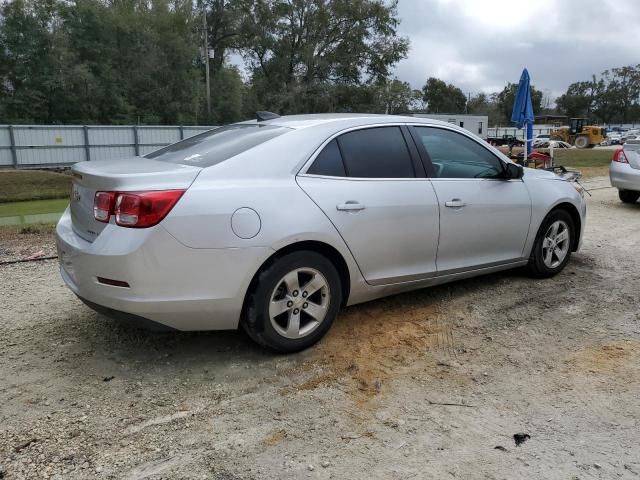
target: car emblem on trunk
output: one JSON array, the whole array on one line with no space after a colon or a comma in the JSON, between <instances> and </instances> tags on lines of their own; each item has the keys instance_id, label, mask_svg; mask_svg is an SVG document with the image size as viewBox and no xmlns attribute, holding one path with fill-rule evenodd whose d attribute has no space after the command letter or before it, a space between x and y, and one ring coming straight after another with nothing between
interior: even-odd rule
<instances>
[{"instance_id":1,"label":"car emblem on trunk","mask_svg":"<svg viewBox=\"0 0 640 480\"><path fill-rule=\"evenodd\" d=\"M77 202L80 201L81 198L80 193L76 186L77 185L73 185L71 196L72 200Z\"/></svg>"}]
</instances>

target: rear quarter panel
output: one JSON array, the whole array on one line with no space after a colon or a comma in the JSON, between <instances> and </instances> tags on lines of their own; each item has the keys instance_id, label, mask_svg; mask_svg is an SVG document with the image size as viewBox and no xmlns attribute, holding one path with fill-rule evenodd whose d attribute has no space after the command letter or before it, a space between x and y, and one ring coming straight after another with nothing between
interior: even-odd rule
<instances>
[{"instance_id":1,"label":"rear quarter panel","mask_svg":"<svg viewBox=\"0 0 640 480\"><path fill-rule=\"evenodd\" d=\"M335 248L344 258L350 272L352 295L350 302L358 297L358 285L366 286L358 267L345 243L325 215L297 184L293 175L282 178L247 178L236 181L219 178L212 174L208 175L202 173L161 225L184 246L196 249L217 249L267 247L274 252L293 244L305 241L318 241ZM240 208L250 208L260 216L260 231L252 238L240 238L234 232L231 225L233 213Z\"/></svg>"}]
</instances>

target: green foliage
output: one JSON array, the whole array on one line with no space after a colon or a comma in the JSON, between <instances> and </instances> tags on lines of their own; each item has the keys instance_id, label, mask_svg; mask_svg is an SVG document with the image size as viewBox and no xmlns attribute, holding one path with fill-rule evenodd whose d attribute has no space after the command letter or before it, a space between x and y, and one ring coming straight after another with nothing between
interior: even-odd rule
<instances>
[{"instance_id":1,"label":"green foliage","mask_svg":"<svg viewBox=\"0 0 640 480\"><path fill-rule=\"evenodd\" d=\"M508 82L501 92L494 94L493 99L496 105L498 116L498 123L506 124L510 124L513 107L518 86L518 84ZM531 85L531 97L534 113L538 115L541 111L542 100L543 98L543 93L535 88L535 86Z\"/></svg>"},{"instance_id":2,"label":"green foliage","mask_svg":"<svg viewBox=\"0 0 640 480\"><path fill-rule=\"evenodd\" d=\"M571 84L565 93L556 100L557 108L569 117L585 117L597 121L608 123L616 121L625 123L634 120L640 119L640 64L635 66L627 66L604 71L598 79L595 74L590 81L582 81Z\"/></svg>"},{"instance_id":3,"label":"green foliage","mask_svg":"<svg viewBox=\"0 0 640 480\"><path fill-rule=\"evenodd\" d=\"M395 79L389 82L385 82L381 89L381 98L384 108L384 112L390 114L402 114L409 113L412 109L413 105L420 99L421 92L412 89L409 83Z\"/></svg>"},{"instance_id":4,"label":"green foliage","mask_svg":"<svg viewBox=\"0 0 640 480\"><path fill-rule=\"evenodd\" d=\"M430 76L423 88L423 99L427 106L429 113L463 113L465 109L467 98L460 88L436 78Z\"/></svg>"},{"instance_id":5,"label":"green foliage","mask_svg":"<svg viewBox=\"0 0 640 480\"><path fill-rule=\"evenodd\" d=\"M408 49L408 41L397 36L396 0L204 0L197 5L190 0L11 0L0 4L0 121L10 123L115 123L204 124L232 122L254 114L256 109L267 109L287 113L346 110L384 111L381 95L392 65L405 56ZM251 77L246 83L237 68L228 66L226 62L230 53L241 53L249 66ZM205 78L205 53L209 54L211 113L207 109ZM398 98L391 101L393 110L409 108L407 102ZM208 52L204 52L203 31L206 16Z\"/></svg>"},{"instance_id":6,"label":"green foliage","mask_svg":"<svg viewBox=\"0 0 640 480\"><path fill-rule=\"evenodd\" d=\"M243 19L241 30L244 56L252 72L252 82L258 104L274 111L288 113L334 111L338 108L349 111L361 106L365 96L370 98L365 102L369 110L375 106L376 86L385 82L390 72L390 67L406 55L409 41L397 36L396 0L388 5L378 0L240 0ZM357 94L353 97L344 97L343 92L352 90ZM343 100L336 104L336 98Z\"/></svg>"}]
</instances>

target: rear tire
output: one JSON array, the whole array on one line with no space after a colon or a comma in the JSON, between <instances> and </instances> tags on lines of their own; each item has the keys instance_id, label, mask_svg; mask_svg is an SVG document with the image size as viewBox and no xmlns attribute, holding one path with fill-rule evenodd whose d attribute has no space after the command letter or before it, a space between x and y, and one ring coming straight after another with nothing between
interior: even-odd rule
<instances>
[{"instance_id":1,"label":"rear tire","mask_svg":"<svg viewBox=\"0 0 640 480\"><path fill-rule=\"evenodd\" d=\"M342 289L340 277L333 263L325 257L315 251L298 251L280 257L259 273L253 289L249 294L246 302L241 324L246 333L258 344L280 353L292 353L308 348L322 338L331 326L339 311L342 301Z\"/></svg>"},{"instance_id":2,"label":"rear tire","mask_svg":"<svg viewBox=\"0 0 640 480\"><path fill-rule=\"evenodd\" d=\"M575 226L571 215L563 210L553 210L544 219L537 234L532 250L527 268L530 275L536 278L548 278L554 276L563 270L570 258L575 236Z\"/></svg>"},{"instance_id":3,"label":"rear tire","mask_svg":"<svg viewBox=\"0 0 640 480\"><path fill-rule=\"evenodd\" d=\"M640 192L636 191L626 190L619 190L619 197L620 199L623 203L634 204L637 202L640 197Z\"/></svg>"}]
</instances>

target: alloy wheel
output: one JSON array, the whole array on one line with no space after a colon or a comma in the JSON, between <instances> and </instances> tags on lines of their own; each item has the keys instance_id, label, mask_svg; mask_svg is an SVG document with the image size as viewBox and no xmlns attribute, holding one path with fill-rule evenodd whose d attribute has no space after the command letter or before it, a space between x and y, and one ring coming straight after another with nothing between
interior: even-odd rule
<instances>
[{"instance_id":1,"label":"alloy wheel","mask_svg":"<svg viewBox=\"0 0 640 480\"><path fill-rule=\"evenodd\" d=\"M570 242L570 234L568 224L562 220L557 220L550 225L545 234L542 245L542 256L544 264L547 268L554 269L558 267L564 260L569 252Z\"/></svg>"},{"instance_id":2,"label":"alloy wheel","mask_svg":"<svg viewBox=\"0 0 640 480\"><path fill-rule=\"evenodd\" d=\"M326 317L331 297L328 281L319 271L312 268L298 268L286 274L276 285L272 293L269 304L269 316L271 324L278 334L286 338L295 339L305 337L315 330L323 321Z\"/></svg>"}]
</instances>

